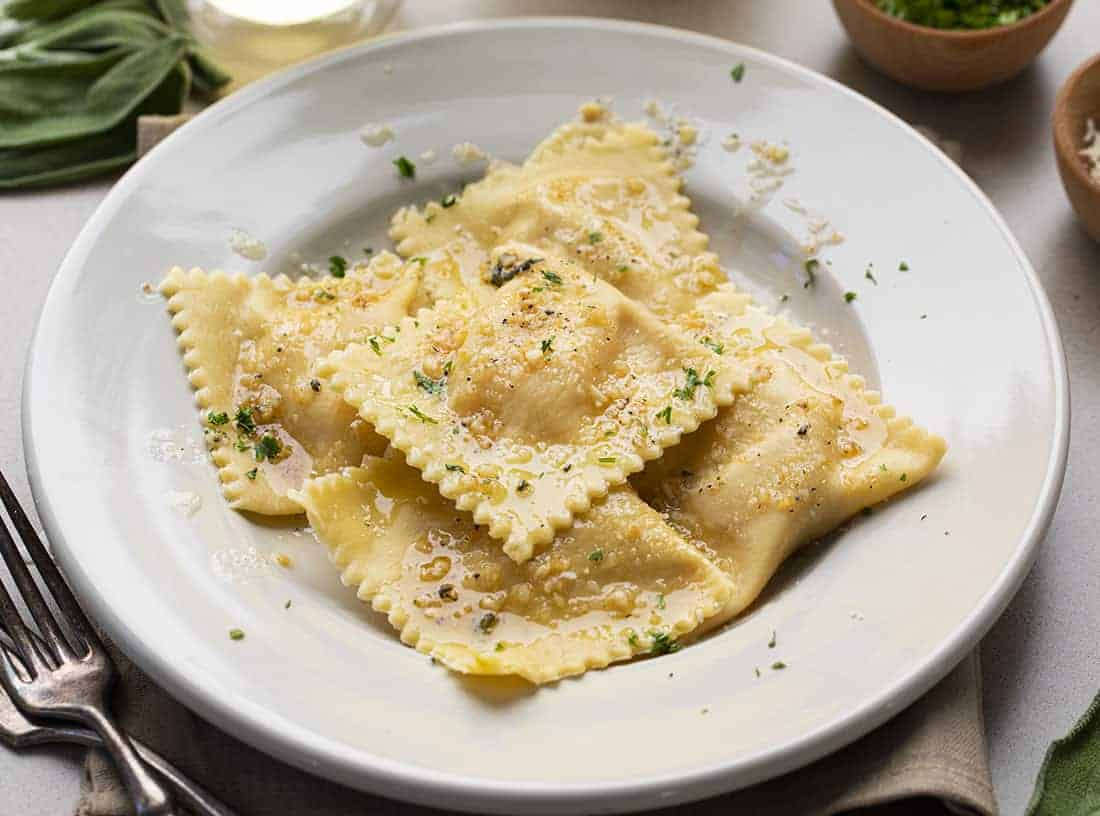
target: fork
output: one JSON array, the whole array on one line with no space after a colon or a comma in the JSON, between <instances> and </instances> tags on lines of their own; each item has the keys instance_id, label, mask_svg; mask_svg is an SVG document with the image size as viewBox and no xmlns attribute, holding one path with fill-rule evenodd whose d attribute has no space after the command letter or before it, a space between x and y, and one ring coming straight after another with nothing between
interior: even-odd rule
<instances>
[{"instance_id":1,"label":"fork","mask_svg":"<svg viewBox=\"0 0 1100 816\"><path fill-rule=\"evenodd\" d=\"M50 744L75 744L87 747L102 747L102 742L94 732L79 726L50 726L33 723L24 716L5 693L0 690L0 742L15 750ZM171 788L179 802L200 816L235 816L234 812L204 789L189 779L161 756L132 737L131 742L139 755ZM5 641L0 635L0 644Z\"/></svg>"},{"instance_id":2,"label":"fork","mask_svg":"<svg viewBox=\"0 0 1100 816\"><path fill-rule=\"evenodd\" d=\"M0 519L0 552L37 631L27 626L7 589L0 582L0 625L12 639L14 649L0 642L0 681L16 704L29 715L77 721L95 732L113 760L139 816L168 816L175 812L171 797L138 756L126 735L115 725L107 709L107 695L116 680L116 671L107 653L23 511L5 477L0 472L0 499L61 616L56 617L43 597L6 524ZM70 628L69 636L63 631L60 620L65 620Z\"/></svg>"}]
</instances>

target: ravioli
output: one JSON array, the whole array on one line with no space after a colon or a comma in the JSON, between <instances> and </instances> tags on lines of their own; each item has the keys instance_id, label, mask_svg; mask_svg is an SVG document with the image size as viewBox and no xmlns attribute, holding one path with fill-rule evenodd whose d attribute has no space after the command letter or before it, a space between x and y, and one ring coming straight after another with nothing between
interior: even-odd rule
<instances>
[{"instance_id":1,"label":"ravioli","mask_svg":"<svg viewBox=\"0 0 1100 816\"><path fill-rule=\"evenodd\" d=\"M710 418L748 384L740 361L722 357L572 262L534 255L535 249L516 244L499 248L493 268L499 288L494 299L479 307L457 296L402 322L392 342L356 343L327 357L317 371L417 468L462 510L470 511L515 561L522 562L600 496Z\"/></svg>"},{"instance_id":2,"label":"ravioli","mask_svg":"<svg viewBox=\"0 0 1100 816\"><path fill-rule=\"evenodd\" d=\"M539 548L531 560L518 565L502 554L499 544L419 478L417 472L399 461L368 458L362 466L308 481L297 497L319 539L325 544L346 585L357 588L359 597L386 615L404 642L458 672L469 674L518 675L534 683L546 683L643 654L659 654L679 649L680 641L726 605L733 589L729 579L624 486L614 489L566 532Z\"/></svg>"},{"instance_id":3,"label":"ravioli","mask_svg":"<svg viewBox=\"0 0 1100 816\"><path fill-rule=\"evenodd\" d=\"M699 296L714 290L726 279L690 206L689 200L680 193L681 181L655 133L642 123L623 123L605 114L564 125L537 147L521 167L496 162L483 180L467 186L459 196L449 196L418 209L410 207L399 210L392 220L391 235L403 257L419 256L439 261L445 276L426 275L425 281L443 297L460 284L484 299L494 294L486 281L490 249L510 239L533 244L542 251L562 252L663 317L689 310Z\"/></svg>"},{"instance_id":4,"label":"ravioli","mask_svg":"<svg viewBox=\"0 0 1100 816\"><path fill-rule=\"evenodd\" d=\"M929 475L946 452L946 443L881 403L877 393L866 390L862 378L848 373L848 365L826 346L814 342L810 332L751 305L748 297L728 287L702 301L697 311L683 317L681 322L703 342L753 367L753 386L710 422L632 480L638 494L706 552L733 580L736 588L723 617L733 617L752 603L786 557L804 544L826 535L853 515L915 485Z\"/></svg>"},{"instance_id":5,"label":"ravioli","mask_svg":"<svg viewBox=\"0 0 1100 816\"><path fill-rule=\"evenodd\" d=\"M355 339L365 339L405 316L418 288L419 264L403 265L396 256L385 252L368 265L351 268L344 278L302 279L256 277L174 268L161 285L196 396L212 458L218 468L223 494L233 508L271 515L300 514L301 508L287 497L287 491L300 486L306 478L360 462L364 454L381 452L387 445L337 393L323 386L312 371L315 360Z\"/></svg>"}]
</instances>

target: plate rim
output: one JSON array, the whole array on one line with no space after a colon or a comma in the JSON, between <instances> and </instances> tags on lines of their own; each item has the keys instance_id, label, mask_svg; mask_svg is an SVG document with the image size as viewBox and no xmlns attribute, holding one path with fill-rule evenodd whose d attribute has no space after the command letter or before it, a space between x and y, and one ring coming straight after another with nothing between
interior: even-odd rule
<instances>
[{"instance_id":1,"label":"plate rim","mask_svg":"<svg viewBox=\"0 0 1100 816\"><path fill-rule=\"evenodd\" d=\"M1020 264L1034 302L1046 341L1054 389L1054 439L1034 509L1006 566L955 632L908 674L868 698L852 712L836 716L812 731L752 758L722 762L638 782L555 783L485 780L402 762L338 744L253 703L231 690L210 688L202 679L188 676L143 643L99 595L66 542L45 487L35 443L36 413L32 407L39 368L36 363L48 317L57 307L63 280L78 274L102 224L157 163L135 163L110 190L77 235L52 280L36 324L25 364L21 405L23 448L31 491L40 520L63 571L91 616L137 665L178 700L205 719L261 751L306 771L360 790L414 803L478 811L506 812L519 806L532 813L569 813L580 807L621 813L688 802L746 787L807 765L859 739L916 701L956 666L996 622L1030 570L1056 510L1066 470L1070 422L1069 378L1064 349L1054 312L1037 273L996 207L976 183L924 136L890 110L836 80L793 61L740 42L663 25L603 18L543 16L460 22L408 31L344 48L285 69L256 82L207 108L163 141L172 145L244 106L302 77L369 52L399 49L412 42L475 32L582 28L661 37L757 60L859 102L921 142L985 210Z\"/></svg>"}]
</instances>

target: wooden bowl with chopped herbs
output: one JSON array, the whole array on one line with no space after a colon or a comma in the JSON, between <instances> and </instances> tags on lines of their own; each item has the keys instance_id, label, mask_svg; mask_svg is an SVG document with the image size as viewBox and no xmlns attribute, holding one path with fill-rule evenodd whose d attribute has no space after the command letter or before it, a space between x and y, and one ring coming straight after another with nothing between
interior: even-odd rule
<instances>
[{"instance_id":1,"label":"wooden bowl with chopped herbs","mask_svg":"<svg viewBox=\"0 0 1100 816\"><path fill-rule=\"evenodd\" d=\"M1082 65L1066 80L1057 97L1052 115L1053 138L1057 163L1065 190L1081 222L1095 240L1100 241L1100 54Z\"/></svg>"},{"instance_id":2,"label":"wooden bowl with chopped herbs","mask_svg":"<svg viewBox=\"0 0 1100 816\"><path fill-rule=\"evenodd\" d=\"M856 50L868 62L893 79L919 89L944 92L960 92L986 88L1015 76L1035 59L1061 26L1074 0L833 0L835 9Z\"/></svg>"}]
</instances>

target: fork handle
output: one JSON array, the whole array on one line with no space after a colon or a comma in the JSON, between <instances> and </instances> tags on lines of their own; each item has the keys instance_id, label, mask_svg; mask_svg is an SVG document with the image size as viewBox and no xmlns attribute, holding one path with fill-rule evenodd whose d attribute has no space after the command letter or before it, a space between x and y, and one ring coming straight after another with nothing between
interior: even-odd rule
<instances>
[{"instance_id":1,"label":"fork handle","mask_svg":"<svg viewBox=\"0 0 1100 816\"><path fill-rule=\"evenodd\" d=\"M178 803L198 816L239 816L236 812L183 773L162 756L139 740L131 736L130 741L137 753L163 780L171 790ZM53 726L36 731L27 744L70 743L93 748L102 748L102 741L96 733L79 726Z\"/></svg>"},{"instance_id":2,"label":"fork handle","mask_svg":"<svg viewBox=\"0 0 1100 816\"><path fill-rule=\"evenodd\" d=\"M127 737L100 708L93 706L82 706L79 711L80 719L100 736L104 748L113 759L120 777L131 798L137 816L175 816L176 812L171 797L165 788L153 775L143 762Z\"/></svg>"}]
</instances>

